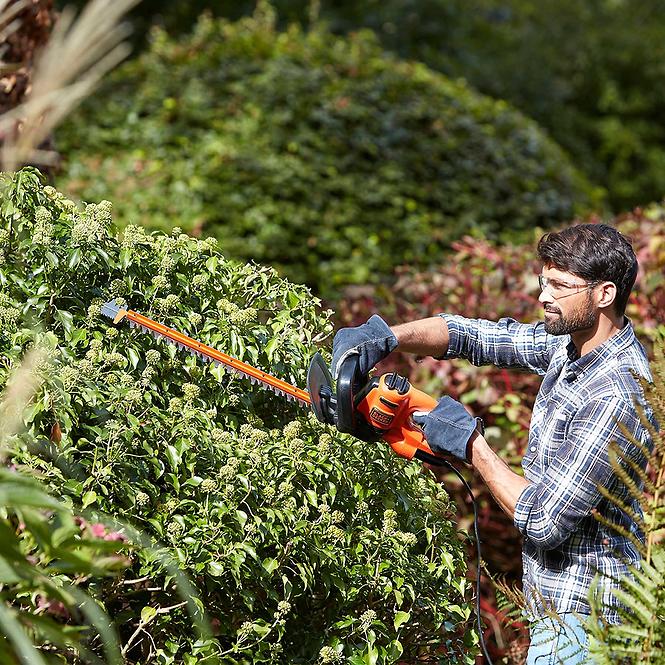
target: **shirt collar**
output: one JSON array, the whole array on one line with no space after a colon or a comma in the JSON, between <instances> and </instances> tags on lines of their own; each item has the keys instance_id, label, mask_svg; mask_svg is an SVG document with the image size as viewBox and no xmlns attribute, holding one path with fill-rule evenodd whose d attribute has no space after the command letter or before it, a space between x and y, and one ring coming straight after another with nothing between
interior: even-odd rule
<instances>
[{"instance_id":1,"label":"shirt collar","mask_svg":"<svg viewBox=\"0 0 665 665\"><path fill-rule=\"evenodd\" d=\"M567 351L569 363L566 369L565 379L570 383L575 380L595 363L599 360L603 360L615 356L619 351L633 343L635 339L634 332L631 321L626 317L624 317L624 327L618 332L583 356L578 357L577 350L571 339L567 346Z\"/></svg>"}]
</instances>

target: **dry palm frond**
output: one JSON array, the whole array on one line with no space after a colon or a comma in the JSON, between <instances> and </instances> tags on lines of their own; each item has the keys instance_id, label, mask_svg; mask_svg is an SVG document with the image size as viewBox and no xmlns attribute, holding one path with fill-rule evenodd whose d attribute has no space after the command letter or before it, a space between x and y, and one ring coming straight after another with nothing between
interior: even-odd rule
<instances>
[{"instance_id":1,"label":"dry palm frond","mask_svg":"<svg viewBox=\"0 0 665 665\"><path fill-rule=\"evenodd\" d=\"M10 4L10 0L0 0L0 44L4 46L11 35L19 29L21 22L17 17L29 4L29 0L23 0Z\"/></svg>"},{"instance_id":2,"label":"dry palm frond","mask_svg":"<svg viewBox=\"0 0 665 665\"><path fill-rule=\"evenodd\" d=\"M65 10L56 24L50 39L37 60L33 76L31 93L23 103L0 117L0 135L5 137L1 159L4 170L11 171L28 162L50 164L54 162L55 154L37 149L50 134L57 124L98 84L102 77L129 54L129 46L123 41L130 29L119 21L140 0L91 0L77 18L71 11ZM6 12L14 12L13 6Z\"/></svg>"},{"instance_id":3,"label":"dry palm frond","mask_svg":"<svg viewBox=\"0 0 665 665\"><path fill-rule=\"evenodd\" d=\"M603 622L600 615L601 599L598 593L599 578L590 594L592 614L588 626L592 656L599 665L609 665L618 661L651 665L664 662L665 654L665 552L661 538L664 523L665 503L665 347L661 346L656 351L656 357L652 364L653 383L641 382L644 394L660 427L659 431L646 419L645 410L637 405L641 421L651 435L654 447L649 450L624 429L624 434L649 464L648 472L643 470L628 453L615 444L610 445L610 461L617 477L627 490L627 498L640 506L643 515L632 509L627 502L614 495L611 489L599 488L603 497L629 516L641 529L645 538L644 544L626 529L597 514L596 518L608 529L612 529L630 540L638 549L643 558L638 566L630 566L630 574L616 581L612 592L622 604L618 608L622 623L615 626Z\"/></svg>"},{"instance_id":4,"label":"dry palm frond","mask_svg":"<svg viewBox=\"0 0 665 665\"><path fill-rule=\"evenodd\" d=\"M44 352L38 349L34 349L28 353L20 366L11 374L0 403L0 456L8 438L18 433L22 426L22 416L26 407L41 384L36 368L44 358Z\"/></svg>"}]
</instances>

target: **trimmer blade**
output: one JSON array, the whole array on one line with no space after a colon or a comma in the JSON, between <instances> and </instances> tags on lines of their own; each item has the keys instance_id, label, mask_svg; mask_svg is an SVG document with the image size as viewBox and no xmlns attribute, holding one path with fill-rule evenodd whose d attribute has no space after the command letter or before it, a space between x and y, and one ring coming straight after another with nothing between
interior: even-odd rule
<instances>
[{"instance_id":1,"label":"trimmer blade","mask_svg":"<svg viewBox=\"0 0 665 665\"><path fill-rule=\"evenodd\" d=\"M309 395L306 391L235 358L202 343L188 336L140 314L132 310L121 309L113 300L102 306L102 314L113 319L115 324L126 318L131 327L138 327L151 334L156 338L163 338L169 344L173 345L182 350L195 354L202 359L224 367L251 381L252 385L257 385L273 391L278 390L290 401L295 401L302 406L309 407L310 403Z\"/></svg>"}]
</instances>

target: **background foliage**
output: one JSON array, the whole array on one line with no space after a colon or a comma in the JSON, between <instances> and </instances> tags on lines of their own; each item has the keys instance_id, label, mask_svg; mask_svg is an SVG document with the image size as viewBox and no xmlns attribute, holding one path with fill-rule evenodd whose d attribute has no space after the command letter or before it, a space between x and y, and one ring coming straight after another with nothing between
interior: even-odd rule
<instances>
[{"instance_id":1,"label":"background foliage","mask_svg":"<svg viewBox=\"0 0 665 665\"><path fill-rule=\"evenodd\" d=\"M147 532L169 543L178 562L197 584L203 607L213 618L213 636L197 640L171 581L150 552L136 552L131 572L102 586L98 595L114 621L129 662L192 663L207 655L231 662L395 662L401 658L435 659L435 648L448 662L471 663L473 650L461 544L451 521L447 495L415 466L400 461L382 446L366 446L322 429L317 422L275 396L196 361L128 327L115 328L99 315L102 300L112 297L231 354L302 385L314 341L330 333L330 325L307 290L279 279L272 269L233 263L221 256L210 239L198 240L179 232L150 234L130 225L119 238L112 231L109 201L78 208L50 187L43 188L35 171L25 170L3 184L1 210L4 227L0 276L3 322L0 350L6 359L2 377L33 341L32 327L39 321L51 343L50 369L42 368L44 384L25 416L28 431L14 446L13 461L40 472L67 504L123 516ZM52 442L41 449L30 445L31 437L46 437Z\"/></svg>"},{"instance_id":2,"label":"background foliage","mask_svg":"<svg viewBox=\"0 0 665 665\"><path fill-rule=\"evenodd\" d=\"M493 237L516 237L535 224L548 225L565 220L592 203L595 194L558 148L537 127L506 104L489 99L418 64L406 64L386 55L368 32L341 39L321 29L305 33L294 27L283 33L275 29L273 11L262 3L255 17L234 24L202 18L194 34L176 41L156 31L149 51L125 66L59 134L59 147L66 156L61 186L87 200L110 195L117 201L118 220L169 229L174 223L189 231L216 235L230 256L263 262L328 296L344 284L373 282L404 261L424 267L437 260L451 241L466 233L485 233Z\"/></svg>"},{"instance_id":3,"label":"background foliage","mask_svg":"<svg viewBox=\"0 0 665 665\"><path fill-rule=\"evenodd\" d=\"M319 16L338 35L368 27L376 32L383 46L405 58L417 60L451 77L464 79L479 92L507 101L543 126L571 155L576 165L595 183L605 188L613 208L618 211L661 198L665 187L665 137L661 119L665 111L665 73L662 64L665 54L665 2L661 0L631 1L597 0L581 3L570 0L394 0L359 2L351 0L272 0L284 24L293 21L309 24L312 16ZM137 43L143 44L150 24L164 25L171 35L189 30L203 10L234 19L254 11L255 0L210 2L199 0L188 2L144 0L134 12Z\"/></svg>"}]
</instances>

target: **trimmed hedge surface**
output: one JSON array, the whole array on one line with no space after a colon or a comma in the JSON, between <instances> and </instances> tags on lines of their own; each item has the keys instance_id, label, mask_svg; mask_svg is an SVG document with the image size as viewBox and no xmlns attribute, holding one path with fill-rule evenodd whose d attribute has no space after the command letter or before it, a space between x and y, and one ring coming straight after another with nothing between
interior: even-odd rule
<instances>
[{"instance_id":1,"label":"trimmed hedge surface","mask_svg":"<svg viewBox=\"0 0 665 665\"><path fill-rule=\"evenodd\" d=\"M101 304L110 298L302 387L310 355L332 331L327 316L307 289L281 280L272 269L229 261L218 252L214 239L195 239L175 229L171 235L128 225L120 235L113 230L110 201L78 207L51 187L42 187L35 171L28 169L0 181L0 331L0 387L29 347L40 346L46 356L37 369L44 383L24 415L26 432L12 443L12 463L39 473L65 505L127 520L148 535L165 543L198 590L200 607L209 617L213 633L205 639L198 637L164 566L148 550L137 552L125 576L96 585L93 591L114 621L129 663L192 664L200 662L251 663L392 663L445 653L446 662L470 665L475 651L464 559L447 495L420 467L395 457L386 445L362 443L320 425L310 413L221 369L205 364L126 324L116 327L99 313Z\"/></svg>"}]
</instances>

